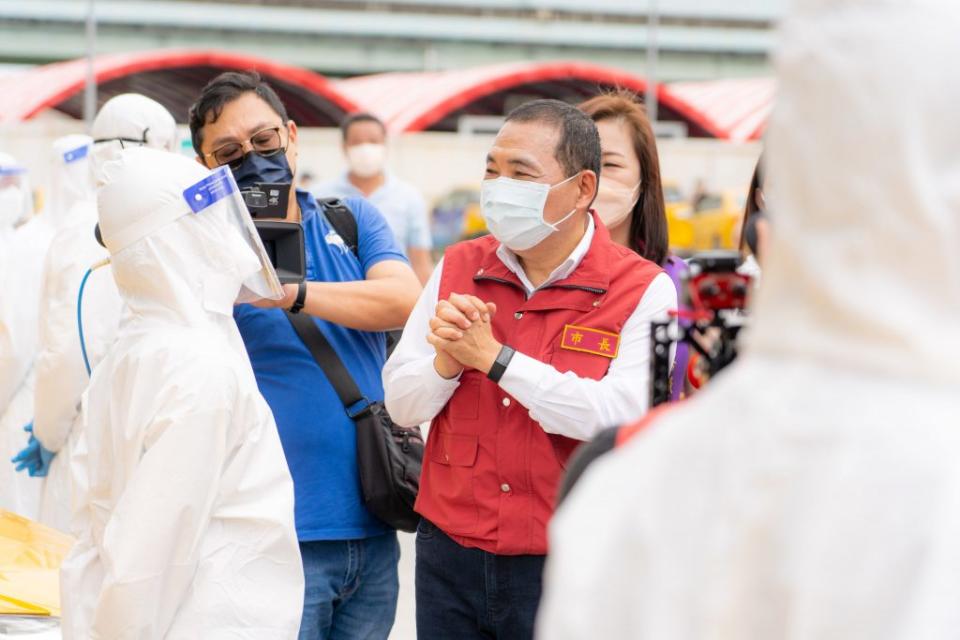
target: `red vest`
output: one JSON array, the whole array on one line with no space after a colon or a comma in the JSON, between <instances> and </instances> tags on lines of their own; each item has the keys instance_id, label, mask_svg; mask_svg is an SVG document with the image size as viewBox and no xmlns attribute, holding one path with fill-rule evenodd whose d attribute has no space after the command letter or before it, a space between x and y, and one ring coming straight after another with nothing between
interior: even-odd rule
<instances>
[{"instance_id":1,"label":"red vest","mask_svg":"<svg viewBox=\"0 0 960 640\"><path fill-rule=\"evenodd\" d=\"M504 555L546 554L546 525L552 514L561 474L579 441L547 433L530 417L527 410L479 371L467 369L451 399L433 421L426 448L416 510L462 545ZM562 372L572 371L580 377L602 379L613 359L587 350L560 348L567 325L619 335L650 283L663 270L610 240L608 230L595 218L595 234L587 254L572 275L537 291L528 301L519 279L497 257L498 242L489 236L451 246L445 253L439 297L446 300L450 293L468 293L498 305L492 329L497 340ZM572 346L568 332L566 347Z\"/></svg>"}]
</instances>

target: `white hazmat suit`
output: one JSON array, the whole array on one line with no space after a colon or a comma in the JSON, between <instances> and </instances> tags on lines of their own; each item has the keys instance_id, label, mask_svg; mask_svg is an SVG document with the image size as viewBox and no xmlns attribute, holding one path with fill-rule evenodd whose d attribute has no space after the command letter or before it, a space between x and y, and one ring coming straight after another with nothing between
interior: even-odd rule
<instances>
[{"instance_id":1,"label":"white hazmat suit","mask_svg":"<svg viewBox=\"0 0 960 640\"><path fill-rule=\"evenodd\" d=\"M34 406L34 434L45 448L56 453L43 486L39 517L44 524L66 531L69 524L70 505L69 460L71 444L79 432L80 398L90 379L82 358L77 322L78 293L83 276L91 266L107 257L107 252L95 239L94 230L97 220L95 196L91 189L88 197L81 199L71 208L68 221L57 231L47 252L40 312L40 351L37 358ZM102 186L104 164L117 158L123 148L139 146L134 140L144 140L143 146L174 152L178 139L174 118L160 103L139 94L123 94L110 99L100 110L92 125L93 146L87 181L92 185L95 175ZM107 266L95 271L89 277L84 291L83 308L84 343L91 367L96 367L115 338L121 310L121 300Z\"/></svg>"},{"instance_id":2,"label":"white hazmat suit","mask_svg":"<svg viewBox=\"0 0 960 640\"><path fill-rule=\"evenodd\" d=\"M688 403L666 413L624 446L589 468L551 524L551 551L537 636L548 640L646 638L681 640L935 640L960 638L960 341L953 330L960 304L960 130L954 124L960 91L953 64L960 58L960 4L953 0L802 0L786 23L777 62L781 87L769 130L767 165L776 224L745 355Z\"/></svg>"},{"instance_id":3,"label":"white hazmat suit","mask_svg":"<svg viewBox=\"0 0 960 640\"><path fill-rule=\"evenodd\" d=\"M213 175L192 159L149 149L130 149L104 168L108 183L97 192L100 223L124 309L117 339L94 373L85 397L83 425L70 463L86 481L75 486L79 499L70 530L79 538L61 569L64 639L294 639L297 635L302 609L304 578L294 524L292 483L271 412L260 394L231 311L241 286L262 264L229 220L229 197L192 214L185 189Z\"/></svg>"},{"instance_id":4,"label":"white hazmat suit","mask_svg":"<svg viewBox=\"0 0 960 640\"><path fill-rule=\"evenodd\" d=\"M22 428L33 420L36 358L39 347L40 304L43 290L43 269L48 249L56 231L68 221L77 203L92 196L90 181L89 157L91 138L83 135L68 135L58 139L53 143L52 172L49 202L40 214L29 219L17 228L6 252L0 300L0 335L8 336L8 340L0 340L0 360L3 370L0 379L0 435L4 445L0 465L9 467L11 458L22 450L27 443L28 436ZM0 506L32 519L38 519L42 479L29 477L26 473L16 473L11 467L0 472Z\"/></svg>"},{"instance_id":5,"label":"white hazmat suit","mask_svg":"<svg viewBox=\"0 0 960 640\"><path fill-rule=\"evenodd\" d=\"M0 152L0 283L6 284L8 273L14 269L12 253L16 237L16 229L33 213L33 201L27 170L13 157L8 154ZM0 296L0 337L0 416L4 412L10 400L20 384L27 368L25 361L16 350L18 346L14 338L20 325L13 323L18 319L17 308L12 302L4 302L5 296Z\"/></svg>"}]
</instances>

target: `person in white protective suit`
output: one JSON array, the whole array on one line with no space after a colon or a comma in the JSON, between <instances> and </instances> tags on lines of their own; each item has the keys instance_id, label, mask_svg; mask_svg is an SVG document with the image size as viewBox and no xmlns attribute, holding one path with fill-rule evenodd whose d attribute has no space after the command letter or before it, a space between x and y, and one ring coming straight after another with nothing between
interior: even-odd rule
<instances>
[{"instance_id":1,"label":"person in white protective suit","mask_svg":"<svg viewBox=\"0 0 960 640\"><path fill-rule=\"evenodd\" d=\"M33 211L32 193L27 169L11 155L0 152L0 283L6 284L6 275L13 265L10 256L15 240L17 227L30 217ZM0 317L0 415L2 415L19 384L26 368L15 350L14 335L16 329L6 317ZM0 298L0 312L16 311L15 305L4 305Z\"/></svg>"},{"instance_id":2,"label":"person in white protective suit","mask_svg":"<svg viewBox=\"0 0 960 640\"><path fill-rule=\"evenodd\" d=\"M98 191L99 224L125 308L115 343L93 373L84 403L82 428L71 458L71 467L87 478L85 484L74 486L78 501L70 528L78 540L61 567L64 639L295 639L302 610L304 579L294 524L292 483L271 412L260 394L231 313L235 300L282 296L282 290L227 167L211 172L189 158L150 149L129 149L104 167L106 185Z\"/></svg>"},{"instance_id":3,"label":"person in white protective suit","mask_svg":"<svg viewBox=\"0 0 960 640\"><path fill-rule=\"evenodd\" d=\"M68 222L54 235L46 260L40 312L40 350L37 358L33 433L44 449L57 454L50 463L41 498L39 521L66 532L69 524L70 491L68 458L71 444L79 432L80 398L89 381L78 333L77 310L79 288L88 268L108 257L107 251L95 240L94 230L97 220L95 196L92 189L89 196L77 202L71 210ZM122 94L107 101L94 119L91 132L94 139L88 181L103 183L103 165L118 157L122 149L140 145L175 152L178 140L175 119L160 103L139 94ZM121 310L120 298L108 267L91 273L83 292L83 327L86 356L92 368L101 360L115 337Z\"/></svg>"},{"instance_id":4,"label":"person in white protective suit","mask_svg":"<svg viewBox=\"0 0 960 640\"><path fill-rule=\"evenodd\" d=\"M960 131L954 124L960 92L954 66L960 55L960 4L954 0L801 0L785 24L778 58L779 94L768 132L767 166L777 224L756 305L755 325L740 359L685 405L663 413L623 446L589 467L553 521L544 601L538 617L540 639L645 638L680 640L805 640L936 640L960 638L960 342L952 330L960 307Z\"/></svg>"},{"instance_id":5,"label":"person in white protective suit","mask_svg":"<svg viewBox=\"0 0 960 640\"><path fill-rule=\"evenodd\" d=\"M90 138L82 135L68 135L55 140L52 152L52 179L49 203L39 215L31 217L16 229L5 252L0 303L0 364L0 441L3 445L0 476L0 506L32 519L38 518L42 479L14 472L11 461L25 446L33 416L35 377L35 361L39 346L39 313L45 256L54 234L69 218L73 203L90 195L88 158Z\"/></svg>"},{"instance_id":6,"label":"person in white protective suit","mask_svg":"<svg viewBox=\"0 0 960 640\"><path fill-rule=\"evenodd\" d=\"M17 270L11 256L16 239L16 229L33 214L33 200L27 169L11 155L0 152L0 291L7 291L8 281ZM5 414L29 367L29 359L21 350L21 332L29 329L28 323L21 322L21 311L6 294L0 294L0 419ZM6 429L0 429L0 507L13 511L21 511L19 485L30 481L16 478L14 467L2 455L15 452L24 440L23 431L8 434Z\"/></svg>"}]
</instances>

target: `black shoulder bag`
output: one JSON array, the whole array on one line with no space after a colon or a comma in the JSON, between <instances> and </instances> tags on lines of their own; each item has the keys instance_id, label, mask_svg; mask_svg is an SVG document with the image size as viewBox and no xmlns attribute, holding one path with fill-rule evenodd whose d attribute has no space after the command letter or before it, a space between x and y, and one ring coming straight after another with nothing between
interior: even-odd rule
<instances>
[{"instance_id":1,"label":"black shoulder bag","mask_svg":"<svg viewBox=\"0 0 960 640\"><path fill-rule=\"evenodd\" d=\"M381 401L372 402L365 398L334 349L309 315L286 313L287 318L337 393L347 414L355 422L359 473L365 505L372 514L390 526L403 531L414 532L421 517L413 509L417 495L424 448L424 442L419 427L406 429L394 425ZM356 221L349 209L339 201L321 201L330 222L351 250L356 252ZM348 232L351 224L353 232Z\"/></svg>"}]
</instances>

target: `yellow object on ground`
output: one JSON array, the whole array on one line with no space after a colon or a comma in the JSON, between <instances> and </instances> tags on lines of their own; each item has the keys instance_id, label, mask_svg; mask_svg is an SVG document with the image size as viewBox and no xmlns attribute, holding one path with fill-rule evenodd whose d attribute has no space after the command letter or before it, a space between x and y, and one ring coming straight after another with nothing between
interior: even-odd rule
<instances>
[{"instance_id":1,"label":"yellow object on ground","mask_svg":"<svg viewBox=\"0 0 960 640\"><path fill-rule=\"evenodd\" d=\"M59 571L61 563L74 542L70 536L0 508L0 614L60 616Z\"/></svg>"}]
</instances>

